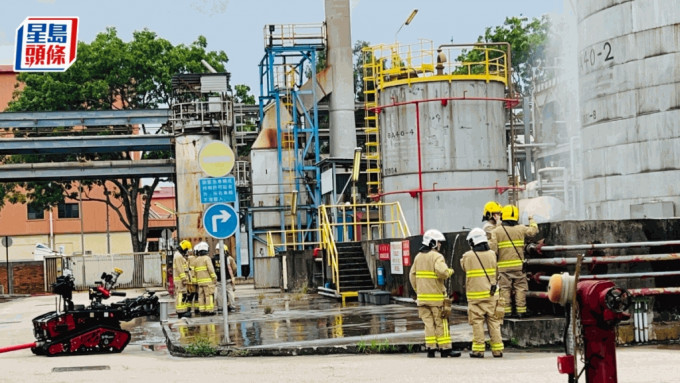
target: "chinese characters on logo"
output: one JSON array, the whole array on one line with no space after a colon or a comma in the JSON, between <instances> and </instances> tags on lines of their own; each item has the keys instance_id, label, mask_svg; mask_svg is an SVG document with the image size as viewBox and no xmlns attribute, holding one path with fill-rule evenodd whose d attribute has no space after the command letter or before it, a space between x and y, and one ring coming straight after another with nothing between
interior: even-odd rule
<instances>
[{"instance_id":1,"label":"chinese characters on logo","mask_svg":"<svg viewBox=\"0 0 680 383\"><path fill-rule=\"evenodd\" d=\"M77 51L77 39L78 17L57 17L53 18L43 17L28 17L16 30L16 45L14 71L64 71L75 62Z\"/></svg>"}]
</instances>

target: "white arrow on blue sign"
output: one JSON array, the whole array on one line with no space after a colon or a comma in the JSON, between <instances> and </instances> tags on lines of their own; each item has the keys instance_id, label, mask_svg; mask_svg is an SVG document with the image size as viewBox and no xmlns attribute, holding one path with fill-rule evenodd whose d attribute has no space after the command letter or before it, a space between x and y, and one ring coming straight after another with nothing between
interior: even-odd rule
<instances>
[{"instance_id":1,"label":"white arrow on blue sign","mask_svg":"<svg viewBox=\"0 0 680 383\"><path fill-rule=\"evenodd\" d=\"M236 230L239 226L238 214L232 206L223 203L219 203L210 206L204 213L203 218L203 224L205 229L210 236L219 239L225 239L235 234Z\"/></svg>"}]
</instances>

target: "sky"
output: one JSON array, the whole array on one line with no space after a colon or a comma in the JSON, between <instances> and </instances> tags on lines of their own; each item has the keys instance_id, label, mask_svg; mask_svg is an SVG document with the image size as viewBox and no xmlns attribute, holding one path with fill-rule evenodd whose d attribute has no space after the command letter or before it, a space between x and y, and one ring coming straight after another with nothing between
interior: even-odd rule
<instances>
[{"instance_id":1,"label":"sky","mask_svg":"<svg viewBox=\"0 0 680 383\"><path fill-rule=\"evenodd\" d=\"M89 43L108 26L115 27L121 40L130 41L133 31L147 28L174 44L191 44L200 34L207 38L209 50L224 50L228 56L227 71L231 73L231 85L244 84L250 86L252 95L259 96L259 74L258 65L264 54L263 27L268 24L291 24L320 23L324 21L324 0L127 0L105 1L83 0L22 0L3 4L0 14L0 65L9 65L13 62L16 29L26 17L45 16L79 16L79 40ZM506 17L523 15L531 19L546 14L562 14L563 0L382 0L349 0L351 9L351 41L363 40L371 44L392 43L396 39L403 44L414 43L421 39L431 39L435 46L446 43L473 43L484 33L485 28L502 25ZM415 8L419 11L410 24L399 29Z\"/></svg>"}]
</instances>

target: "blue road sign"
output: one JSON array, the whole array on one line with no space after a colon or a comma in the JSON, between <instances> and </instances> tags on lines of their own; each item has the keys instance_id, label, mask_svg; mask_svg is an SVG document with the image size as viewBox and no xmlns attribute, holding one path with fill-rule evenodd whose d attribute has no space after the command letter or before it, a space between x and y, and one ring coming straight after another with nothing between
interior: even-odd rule
<instances>
[{"instance_id":1,"label":"blue road sign","mask_svg":"<svg viewBox=\"0 0 680 383\"><path fill-rule=\"evenodd\" d=\"M202 204L226 202L236 202L236 193L235 180L233 176L228 177L212 178L203 178L199 180L200 198Z\"/></svg>"},{"instance_id":2,"label":"blue road sign","mask_svg":"<svg viewBox=\"0 0 680 383\"><path fill-rule=\"evenodd\" d=\"M238 214L232 206L222 203L218 203L208 207L203 216L203 225L208 234L213 237L219 239L224 239L233 236L239 226Z\"/></svg>"}]
</instances>

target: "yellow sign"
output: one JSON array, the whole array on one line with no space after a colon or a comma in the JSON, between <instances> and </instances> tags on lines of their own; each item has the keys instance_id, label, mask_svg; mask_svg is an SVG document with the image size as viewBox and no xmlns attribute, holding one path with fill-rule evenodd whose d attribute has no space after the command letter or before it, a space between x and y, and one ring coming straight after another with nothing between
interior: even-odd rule
<instances>
[{"instance_id":1,"label":"yellow sign","mask_svg":"<svg viewBox=\"0 0 680 383\"><path fill-rule=\"evenodd\" d=\"M233 168L235 159L234 152L226 143L217 140L213 140L203 147L199 153L199 164L202 170L208 175L212 177L222 177L230 173Z\"/></svg>"}]
</instances>

